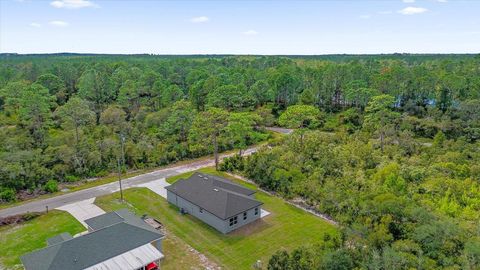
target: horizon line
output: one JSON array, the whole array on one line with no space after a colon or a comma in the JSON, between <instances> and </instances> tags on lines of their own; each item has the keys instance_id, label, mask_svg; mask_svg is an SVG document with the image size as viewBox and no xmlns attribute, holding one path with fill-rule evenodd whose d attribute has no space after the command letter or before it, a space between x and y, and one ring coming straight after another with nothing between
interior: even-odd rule
<instances>
[{"instance_id":1,"label":"horizon line","mask_svg":"<svg viewBox=\"0 0 480 270\"><path fill-rule=\"evenodd\" d=\"M269 54L227 53L158 53L104 53L82 52L56 52L34 53L1 52L0 53L1 56L10 55L26 56L43 55L59 55L63 54L82 55L91 55L132 56L364 56L387 55L480 55L480 51L478 52L410 52L393 52L371 53L336 53L314 54Z\"/></svg>"}]
</instances>

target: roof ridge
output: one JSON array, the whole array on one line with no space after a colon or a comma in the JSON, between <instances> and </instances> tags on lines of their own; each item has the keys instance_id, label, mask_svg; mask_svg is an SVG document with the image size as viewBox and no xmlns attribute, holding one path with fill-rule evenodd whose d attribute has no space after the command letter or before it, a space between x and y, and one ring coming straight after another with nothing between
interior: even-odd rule
<instances>
[{"instance_id":1,"label":"roof ridge","mask_svg":"<svg viewBox=\"0 0 480 270\"><path fill-rule=\"evenodd\" d=\"M244 198L254 201L259 201L257 200L256 199L246 195L230 190L220 187L215 186L215 188L220 189L224 191L228 194L239 196L243 198Z\"/></svg>"},{"instance_id":2,"label":"roof ridge","mask_svg":"<svg viewBox=\"0 0 480 270\"><path fill-rule=\"evenodd\" d=\"M81 236L85 236L90 235L95 233L112 227L123 223L134 227L139 228L146 231L153 232L145 228L143 228L132 223L127 221L124 217L120 216L116 211L119 211L117 210L113 211L108 213L112 213L112 212L119 216L122 220L122 221L105 226L101 228L88 233ZM71 239L69 239L65 241L61 242L62 243L76 239L78 237L74 237ZM128 211L130 211L127 208L119 209L119 210L123 210L124 209ZM160 233L157 234L161 234L163 238L164 235Z\"/></svg>"},{"instance_id":3,"label":"roof ridge","mask_svg":"<svg viewBox=\"0 0 480 270\"><path fill-rule=\"evenodd\" d=\"M54 248L55 246L55 251L53 252L55 252L54 256L52 256L50 261L48 265L51 266L58 254L61 249L62 249L62 244L65 242L61 242L57 244L52 246L47 246L47 248Z\"/></svg>"}]
</instances>

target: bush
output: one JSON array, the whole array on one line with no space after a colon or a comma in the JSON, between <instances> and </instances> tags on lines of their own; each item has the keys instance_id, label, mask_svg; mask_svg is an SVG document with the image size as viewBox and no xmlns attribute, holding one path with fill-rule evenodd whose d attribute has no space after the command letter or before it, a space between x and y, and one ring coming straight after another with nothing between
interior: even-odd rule
<instances>
[{"instance_id":1,"label":"bush","mask_svg":"<svg viewBox=\"0 0 480 270\"><path fill-rule=\"evenodd\" d=\"M0 188L0 201L3 202L11 202L16 200L16 193L14 189L10 188Z\"/></svg>"},{"instance_id":2,"label":"bush","mask_svg":"<svg viewBox=\"0 0 480 270\"><path fill-rule=\"evenodd\" d=\"M104 177L109 175L110 174L108 170L102 170L96 173L95 174L96 177Z\"/></svg>"},{"instance_id":3,"label":"bush","mask_svg":"<svg viewBox=\"0 0 480 270\"><path fill-rule=\"evenodd\" d=\"M235 156L225 158L221 164L220 163L219 170L222 171L226 171L230 172L237 171L243 171L244 169L244 158L238 155L233 155Z\"/></svg>"},{"instance_id":4,"label":"bush","mask_svg":"<svg viewBox=\"0 0 480 270\"><path fill-rule=\"evenodd\" d=\"M58 185L57 181L56 181L52 179L52 180L47 181L43 188L45 192L53 193L58 191Z\"/></svg>"},{"instance_id":5,"label":"bush","mask_svg":"<svg viewBox=\"0 0 480 270\"><path fill-rule=\"evenodd\" d=\"M68 175L65 177L65 181L68 182L75 182L79 180L79 177L77 176L72 175Z\"/></svg>"}]
</instances>

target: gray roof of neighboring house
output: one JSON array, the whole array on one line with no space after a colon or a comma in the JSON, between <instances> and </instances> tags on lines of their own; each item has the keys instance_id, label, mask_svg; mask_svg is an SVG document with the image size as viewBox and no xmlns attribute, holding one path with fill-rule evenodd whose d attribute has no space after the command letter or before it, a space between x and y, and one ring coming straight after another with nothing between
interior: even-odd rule
<instances>
[{"instance_id":1,"label":"gray roof of neighboring house","mask_svg":"<svg viewBox=\"0 0 480 270\"><path fill-rule=\"evenodd\" d=\"M62 233L58 235L47 239L47 243L49 246L52 245L60 243L73 238L70 233Z\"/></svg>"},{"instance_id":2,"label":"gray roof of neighboring house","mask_svg":"<svg viewBox=\"0 0 480 270\"><path fill-rule=\"evenodd\" d=\"M90 228L94 230L98 230L115 224L123 222L136 226L149 230L156 232L156 230L134 214L126 209L122 209L112 212L106 213L102 215L85 220L85 222Z\"/></svg>"},{"instance_id":3,"label":"gray roof of neighboring house","mask_svg":"<svg viewBox=\"0 0 480 270\"><path fill-rule=\"evenodd\" d=\"M241 186L222 178L206 174L195 173L187 180L182 179L171 185L166 187L166 189L220 218L224 220L256 207L264 204L247 195L255 194L255 191Z\"/></svg>"},{"instance_id":4,"label":"gray roof of neighboring house","mask_svg":"<svg viewBox=\"0 0 480 270\"><path fill-rule=\"evenodd\" d=\"M138 226L142 220L136 216L137 223L125 221L105 226L100 229L82 236L65 240L60 242L54 241L47 247L22 256L21 260L24 265L26 270L54 270L58 269L69 270L79 270L97 264L141 246L150 243L163 237L161 233L145 226ZM135 216L131 212L130 216ZM125 213L123 209L121 212Z\"/></svg>"}]
</instances>

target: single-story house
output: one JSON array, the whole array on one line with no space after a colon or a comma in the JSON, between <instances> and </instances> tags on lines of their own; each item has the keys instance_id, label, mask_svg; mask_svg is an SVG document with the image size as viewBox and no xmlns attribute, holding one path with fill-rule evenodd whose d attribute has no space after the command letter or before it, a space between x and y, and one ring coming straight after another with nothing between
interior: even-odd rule
<instances>
[{"instance_id":1,"label":"single-story house","mask_svg":"<svg viewBox=\"0 0 480 270\"><path fill-rule=\"evenodd\" d=\"M255 191L244 187L221 177L200 173L195 173L189 178L179 180L171 185L166 187L167 193L167 201L179 207L182 213L187 213L201 220L221 232L225 234L259 219L261 215L261 207L263 203L254 198Z\"/></svg>"},{"instance_id":2,"label":"single-story house","mask_svg":"<svg viewBox=\"0 0 480 270\"><path fill-rule=\"evenodd\" d=\"M76 238L65 232L47 240L47 247L22 256L21 260L26 270L79 270L83 269L94 270L109 270L113 269L124 270L134 270L138 269L145 270L159 269L160 260L164 257L161 243L164 235L149 225L143 220L125 209L104 214L85 221L89 228L89 232Z\"/></svg>"}]
</instances>

